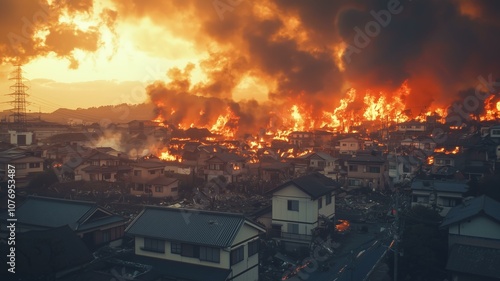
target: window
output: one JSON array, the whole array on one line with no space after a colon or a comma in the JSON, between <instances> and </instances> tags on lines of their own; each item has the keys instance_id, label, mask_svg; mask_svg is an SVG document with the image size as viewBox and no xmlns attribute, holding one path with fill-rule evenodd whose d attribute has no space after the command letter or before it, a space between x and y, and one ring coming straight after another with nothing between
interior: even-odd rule
<instances>
[{"instance_id":1,"label":"window","mask_svg":"<svg viewBox=\"0 0 500 281\"><path fill-rule=\"evenodd\" d=\"M156 252L160 253L164 253L165 251L165 241L163 240L156 239L144 238L144 246L142 249L146 251Z\"/></svg>"},{"instance_id":2,"label":"window","mask_svg":"<svg viewBox=\"0 0 500 281\"><path fill-rule=\"evenodd\" d=\"M288 223L288 233L297 234L299 233L299 225L295 223Z\"/></svg>"},{"instance_id":3,"label":"window","mask_svg":"<svg viewBox=\"0 0 500 281\"><path fill-rule=\"evenodd\" d=\"M200 247L199 259L203 261L207 261L217 263L221 262L220 261L220 251L218 248L206 247Z\"/></svg>"},{"instance_id":4,"label":"window","mask_svg":"<svg viewBox=\"0 0 500 281\"><path fill-rule=\"evenodd\" d=\"M373 166L369 166L368 168L368 172L371 173L380 173L380 167Z\"/></svg>"},{"instance_id":5,"label":"window","mask_svg":"<svg viewBox=\"0 0 500 281\"><path fill-rule=\"evenodd\" d=\"M349 182L349 186L360 186L361 182L359 179L349 179L348 182Z\"/></svg>"},{"instance_id":6,"label":"window","mask_svg":"<svg viewBox=\"0 0 500 281\"><path fill-rule=\"evenodd\" d=\"M111 180L111 174L109 173L104 173L103 175L103 179L109 180L110 178Z\"/></svg>"},{"instance_id":7,"label":"window","mask_svg":"<svg viewBox=\"0 0 500 281\"><path fill-rule=\"evenodd\" d=\"M243 261L244 257L244 246L242 246L238 248L231 251L230 256L230 264L233 265Z\"/></svg>"},{"instance_id":8,"label":"window","mask_svg":"<svg viewBox=\"0 0 500 281\"><path fill-rule=\"evenodd\" d=\"M323 198L321 196L318 200L318 209L321 209L322 207Z\"/></svg>"},{"instance_id":9,"label":"window","mask_svg":"<svg viewBox=\"0 0 500 281\"><path fill-rule=\"evenodd\" d=\"M199 257L199 247L193 245L187 244L182 244L181 247L181 254L182 256L191 257Z\"/></svg>"},{"instance_id":10,"label":"window","mask_svg":"<svg viewBox=\"0 0 500 281\"><path fill-rule=\"evenodd\" d=\"M40 163L29 163L29 168L40 168Z\"/></svg>"},{"instance_id":11,"label":"window","mask_svg":"<svg viewBox=\"0 0 500 281\"><path fill-rule=\"evenodd\" d=\"M344 147L348 145L346 143L342 143L343 148Z\"/></svg>"},{"instance_id":12,"label":"window","mask_svg":"<svg viewBox=\"0 0 500 281\"><path fill-rule=\"evenodd\" d=\"M457 198L449 198L443 197L445 198L441 198L442 202L442 206L445 207L453 207L459 204L460 204L460 200Z\"/></svg>"},{"instance_id":13,"label":"window","mask_svg":"<svg viewBox=\"0 0 500 281\"><path fill-rule=\"evenodd\" d=\"M221 169L221 164L210 164L209 167L210 170L221 170L222 168Z\"/></svg>"},{"instance_id":14,"label":"window","mask_svg":"<svg viewBox=\"0 0 500 281\"><path fill-rule=\"evenodd\" d=\"M181 254L181 245L180 243L172 242L171 243L171 253L174 254Z\"/></svg>"},{"instance_id":15,"label":"window","mask_svg":"<svg viewBox=\"0 0 500 281\"><path fill-rule=\"evenodd\" d=\"M20 164L15 164L15 167L18 169L26 169L27 165L26 167L26 163L18 163Z\"/></svg>"},{"instance_id":16,"label":"window","mask_svg":"<svg viewBox=\"0 0 500 281\"><path fill-rule=\"evenodd\" d=\"M144 191L144 185L142 184L136 184L136 187L135 185L134 190L139 191Z\"/></svg>"},{"instance_id":17,"label":"window","mask_svg":"<svg viewBox=\"0 0 500 281\"><path fill-rule=\"evenodd\" d=\"M326 205L328 205L332 203L332 195L330 194L328 194L325 199L326 203Z\"/></svg>"},{"instance_id":18,"label":"window","mask_svg":"<svg viewBox=\"0 0 500 281\"><path fill-rule=\"evenodd\" d=\"M287 204L288 206L288 210L291 211L299 211L299 201L297 200L288 200Z\"/></svg>"},{"instance_id":19,"label":"window","mask_svg":"<svg viewBox=\"0 0 500 281\"><path fill-rule=\"evenodd\" d=\"M161 186L155 186L155 192L162 193L163 193L163 187Z\"/></svg>"},{"instance_id":20,"label":"window","mask_svg":"<svg viewBox=\"0 0 500 281\"><path fill-rule=\"evenodd\" d=\"M134 176L141 176L141 170L134 170Z\"/></svg>"},{"instance_id":21,"label":"window","mask_svg":"<svg viewBox=\"0 0 500 281\"><path fill-rule=\"evenodd\" d=\"M353 172L357 172L358 170L358 166L356 165L349 165L349 171Z\"/></svg>"},{"instance_id":22,"label":"window","mask_svg":"<svg viewBox=\"0 0 500 281\"><path fill-rule=\"evenodd\" d=\"M252 256L258 253L259 249L259 240L255 240L248 243L248 257Z\"/></svg>"},{"instance_id":23,"label":"window","mask_svg":"<svg viewBox=\"0 0 500 281\"><path fill-rule=\"evenodd\" d=\"M154 170L150 170L149 173L151 175L153 175L157 172Z\"/></svg>"}]
</instances>

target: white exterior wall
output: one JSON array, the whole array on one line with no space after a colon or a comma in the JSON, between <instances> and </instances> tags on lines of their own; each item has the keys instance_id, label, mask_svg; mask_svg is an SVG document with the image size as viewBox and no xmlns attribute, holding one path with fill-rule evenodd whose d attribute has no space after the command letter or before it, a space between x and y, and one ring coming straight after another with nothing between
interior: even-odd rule
<instances>
[{"instance_id":1,"label":"white exterior wall","mask_svg":"<svg viewBox=\"0 0 500 281\"><path fill-rule=\"evenodd\" d=\"M496 222L491 219L487 217L481 216L483 217L476 217L471 219L470 221L466 220L454 225L449 227L449 234L450 234L479 237L483 238L487 238L500 240L500 223Z\"/></svg>"},{"instance_id":2,"label":"white exterior wall","mask_svg":"<svg viewBox=\"0 0 500 281\"><path fill-rule=\"evenodd\" d=\"M319 215L323 215L329 218L332 218L335 214L335 197L332 193L331 197L332 199L330 204L328 205L326 205L326 198L328 195L323 196L321 197L323 201L322 206L322 208L318 210L319 214ZM316 205L317 207L318 202L316 199Z\"/></svg>"},{"instance_id":3,"label":"white exterior wall","mask_svg":"<svg viewBox=\"0 0 500 281\"><path fill-rule=\"evenodd\" d=\"M258 267L259 257L258 253L248 257L248 243L258 239L259 231L253 227L245 223L241 228L234 240L232 248L233 249L244 246L244 259L235 265L230 266L230 255L231 249L220 249L220 263L215 263L206 261L202 261L198 258L186 257L176 254L171 253L171 241L165 241L165 253L159 253L141 250L144 245L144 237L135 237L135 253L139 255L192 264L212 267L226 269L232 269L232 276L235 276L250 268L253 268L233 279L239 281L258 281L259 272Z\"/></svg>"},{"instance_id":4,"label":"white exterior wall","mask_svg":"<svg viewBox=\"0 0 500 281\"><path fill-rule=\"evenodd\" d=\"M216 263L204 261L199 260L199 258L186 257L179 254L171 254L171 244L169 241L165 241L165 253L158 253L149 251L145 251L141 249L144 245L144 237L135 237L135 254L155 258L163 259L180 262L213 267L227 269L229 269L229 265L230 257L229 252L221 250L220 253L220 263Z\"/></svg>"},{"instance_id":5,"label":"white exterior wall","mask_svg":"<svg viewBox=\"0 0 500 281\"><path fill-rule=\"evenodd\" d=\"M299 234L311 235L311 230L317 226L318 212L318 202L310 199L310 196L303 192L299 189L292 185L291 185L274 193L272 201L272 224L282 224L282 232L290 232L288 229L288 223L294 223L299 224ZM288 211L288 200L299 200L299 211ZM324 195L323 200L324 202Z\"/></svg>"}]
</instances>

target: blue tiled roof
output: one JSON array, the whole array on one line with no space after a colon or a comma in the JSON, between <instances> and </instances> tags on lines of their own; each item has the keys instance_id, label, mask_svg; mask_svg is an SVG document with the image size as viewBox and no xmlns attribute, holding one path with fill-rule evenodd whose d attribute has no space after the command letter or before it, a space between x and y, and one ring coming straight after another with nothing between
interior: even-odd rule
<instances>
[{"instance_id":1,"label":"blue tiled roof","mask_svg":"<svg viewBox=\"0 0 500 281\"><path fill-rule=\"evenodd\" d=\"M147 206L126 229L126 233L130 235L156 238L199 245L203 245L223 248L231 246L232 243L241 227L245 221L245 217L240 214L227 213L207 211Z\"/></svg>"},{"instance_id":2,"label":"blue tiled roof","mask_svg":"<svg viewBox=\"0 0 500 281\"><path fill-rule=\"evenodd\" d=\"M464 203L454 207L450 210L443 221L442 226L446 226L451 225L464 220L475 216L481 213L499 222L500 222L500 203L489 197L483 195L472 199L464 202Z\"/></svg>"},{"instance_id":3,"label":"blue tiled roof","mask_svg":"<svg viewBox=\"0 0 500 281\"><path fill-rule=\"evenodd\" d=\"M433 180L422 180L418 179L413 181L411 185L411 190L424 190L435 191L433 190L444 192L464 193L468 190L468 186L466 182L451 181Z\"/></svg>"},{"instance_id":4,"label":"blue tiled roof","mask_svg":"<svg viewBox=\"0 0 500 281\"><path fill-rule=\"evenodd\" d=\"M37 226L45 228L53 228L68 225L72 230L91 229L91 228L118 222L126 220L124 218L113 214L96 219L88 219L97 211L101 208L94 202L80 201L43 197L30 196L16 209L16 217L19 223L27 225ZM102 208L101 211L106 212Z\"/></svg>"},{"instance_id":5,"label":"blue tiled roof","mask_svg":"<svg viewBox=\"0 0 500 281\"><path fill-rule=\"evenodd\" d=\"M468 245L455 244L451 249L446 269L450 271L470 274L478 278L482 277L488 280L491 280L488 278L498 278L500 275L500 268L497 263L500 259L500 249L479 247ZM481 279L473 279L477 281Z\"/></svg>"}]
</instances>

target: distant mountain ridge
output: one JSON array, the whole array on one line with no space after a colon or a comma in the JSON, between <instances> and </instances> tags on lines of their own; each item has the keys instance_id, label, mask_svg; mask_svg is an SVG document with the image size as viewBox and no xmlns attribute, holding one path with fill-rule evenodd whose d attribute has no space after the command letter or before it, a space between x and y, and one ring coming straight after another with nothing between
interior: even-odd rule
<instances>
[{"instance_id":1,"label":"distant mountain ridge","mask_svg":"<svg viewBox=\"0 0 500 281\"><path fill-rule=\"evenodd\" d=\"M73 109L61 108L51 113L32 113L28 115L28 119L38 118L39 115L42 120L66 124L73 122L74 123L79 123L83 122L88 123L100 123L104 121L114 123L126 123L135 120L151 120L156 117L154 112L155 108L153 104L149 103L142 103L133 105L125 104L94 107L82 109L83 108Z\"/></svg>"}]
</instances>

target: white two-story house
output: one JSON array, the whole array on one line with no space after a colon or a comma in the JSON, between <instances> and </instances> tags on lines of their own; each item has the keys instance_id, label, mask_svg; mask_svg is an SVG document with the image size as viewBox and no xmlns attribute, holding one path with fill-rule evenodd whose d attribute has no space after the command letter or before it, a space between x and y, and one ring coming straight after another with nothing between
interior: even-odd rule
<instances>
[{"instance_id":1,"label":"white two-story house","mask_svg":"<svg viewBox=\"0 0 500 281\"><path fill-rule=\"evenodd\" d=\"M127 234L135 237L135 255L155 259L151 263L162 260L162 267L169 270L164 270L163 276L159 276L160 280L221 281L231 280L238 281L258 281L259 275L259 235L265 230L240 214L172 208L156 207L147 206L126 229ZM141 263L147 263L143 259Z\"/></svg>"},{"instance_id":2,"label":"white two-story house","mask_svg":"<svg viewBox=\"0 0 500 281\"><path fill-rule=\"evenodd\" d=\"M313 236L318 227L323 227L326 223L333 222L335 214L335 192L339 186L337 182L319 173L315 173L299 177L284 183L269 192L272 193L272 226L271 233L284 244L290 248L294 248L304 246L312 242Z\"/></svg>"},{"instance_id":3,"label":"white two-story house","mask_svg":"<svg viewBox=\"0 0 500 281\"><path fill-rule=\"evenodd\" d=\"M452 280L460 281L475 280L489 281L492 280L499 280L500 274L500 269L499 265L500 257L500 203L489 197L484 195L471 199L467 200L451 209L443 221L441 227L448 229L448 259L446 268L452 275Z\"/></svg>"}]
</instances>

